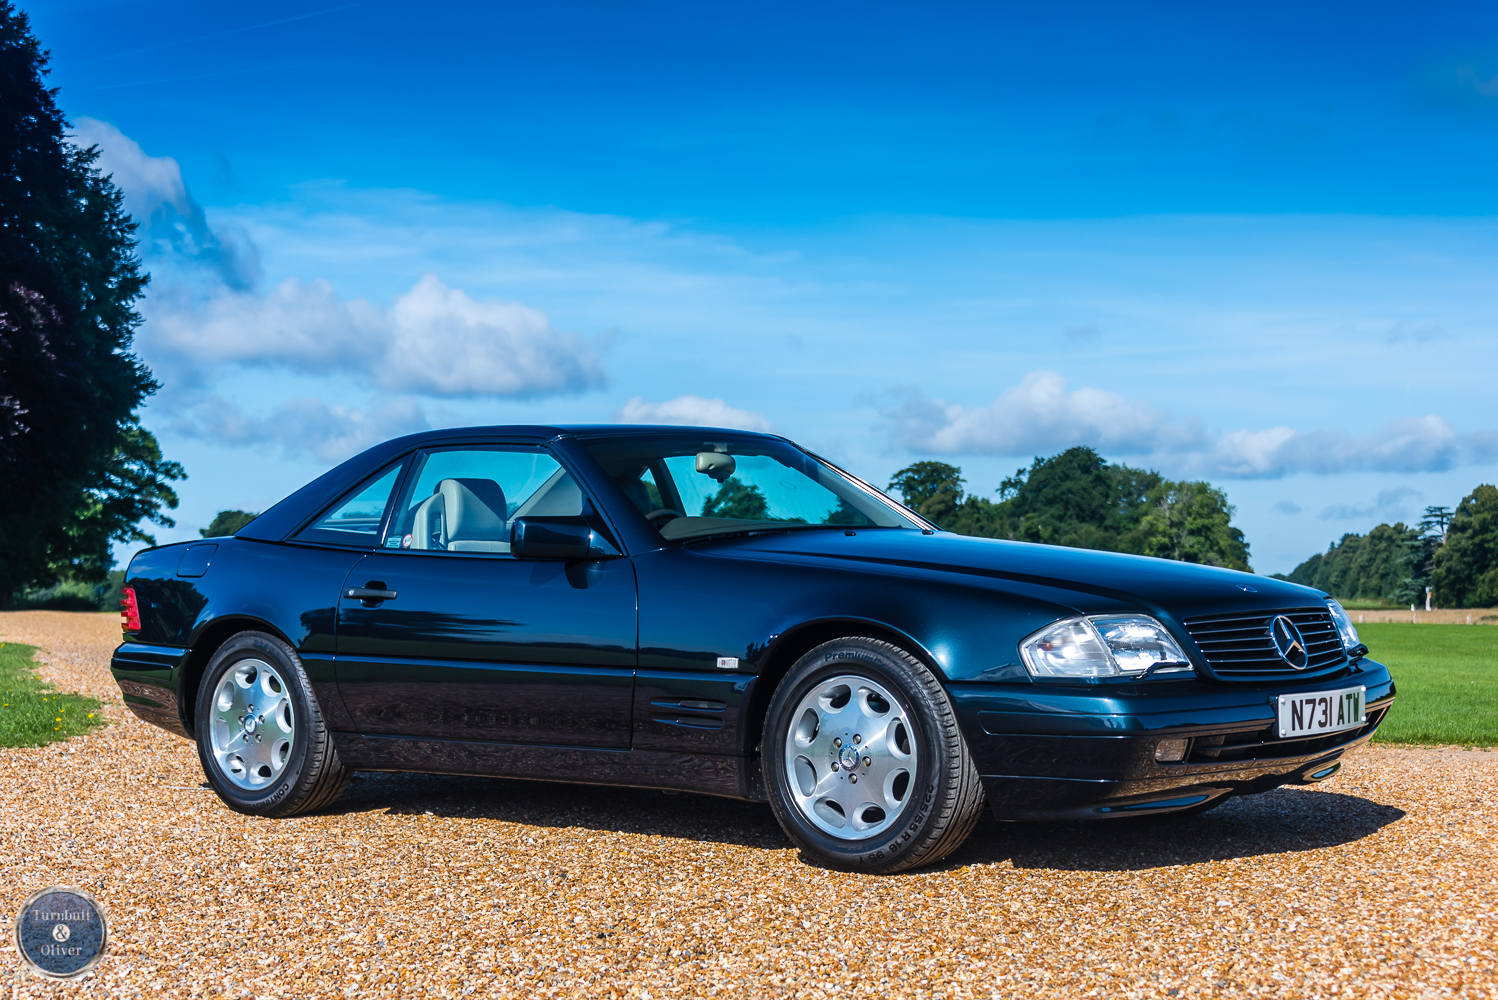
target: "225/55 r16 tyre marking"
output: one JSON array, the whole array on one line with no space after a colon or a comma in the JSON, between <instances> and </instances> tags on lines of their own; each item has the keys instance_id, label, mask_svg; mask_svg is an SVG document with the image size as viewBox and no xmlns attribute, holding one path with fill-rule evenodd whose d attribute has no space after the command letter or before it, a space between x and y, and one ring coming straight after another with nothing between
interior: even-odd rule
<instances>
[{"instance_id":1,"label":"225/55 r16 tyre marking","mask_svg":"<svg viewBox=\"0 0 1498 1000\"><path fill-rule=\"evenodd\" d=\"M785 743L786 771L791 777L791 798L804 817L823 832L845 840L863 840L877 836L898 822L906 809L918 760L907 709L893 692L869 678L849 674L823 680L804 695L791 716Z\"/></svg>"}]
</instances>

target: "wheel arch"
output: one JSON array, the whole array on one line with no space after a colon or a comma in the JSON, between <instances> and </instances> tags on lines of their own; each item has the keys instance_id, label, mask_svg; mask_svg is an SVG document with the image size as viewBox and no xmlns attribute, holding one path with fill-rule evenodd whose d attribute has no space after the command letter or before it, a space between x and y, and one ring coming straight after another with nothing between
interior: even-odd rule
<instances>
[{"instance_id":1,"label":"wheel arch","mask_svg":"<svg viewBox=\"0 0 1498 1000\"><path fill-rule=\"evenodd\" d=\"M902 630L882 622L854 617L830 617L802 623L781 633L765 651L746 718L745 746L757 755L762 744L765 718L776 688L797 661L813 649L827 642L847 638L869 638L888 642L910 653L927 666L944 686L948 683L945 674L933 655L924 645Z\"/></svg>"},{"instance_id":2,"label":"wheel arch","mask_svg":"<svg viewBox=\"0 0 1498 1000\"><path fill-rule=\"evenodd\" d=\"M198 687L208 664L217 651L234 636L243 632L262 632L271 635L295 649L295 644L279 629L264 620L249 616L236 615L217 618L206 624L195 638L182 667L178 682L178 704L181 721L189 736L196 739L194 726Z\"/></svg>"}]
</instances>

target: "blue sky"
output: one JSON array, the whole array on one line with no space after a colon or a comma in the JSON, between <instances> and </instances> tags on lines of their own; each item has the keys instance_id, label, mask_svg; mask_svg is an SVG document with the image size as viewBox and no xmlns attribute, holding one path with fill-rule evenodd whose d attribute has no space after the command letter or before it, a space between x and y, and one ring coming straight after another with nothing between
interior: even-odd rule
<instances>
[{"instance_id":1,"label":"blue sky","mask_svg":"<svg viewBox=\"0 0 1498 1000\"><path fill-rule=\"evenodd\" d=\"M143 256L154 277L137 346L164 384L144 419L189 472L174 538L192 536L222 507L263 508L330 464L384 437L427 426L528 421L696 420L779 429L877 482L919 457L954 461L981 492L1036 455L1084 442L1113 459L1212 481L1230 494L1259 572L1284 571L1340 535L1455 501L1496 472L1494 265L1498 262L1498 13L1491 5L824 5L549 4L502 5L62 3L29 7L80 141L96 143L143 225Z\"/></svg>"}]
</instances>

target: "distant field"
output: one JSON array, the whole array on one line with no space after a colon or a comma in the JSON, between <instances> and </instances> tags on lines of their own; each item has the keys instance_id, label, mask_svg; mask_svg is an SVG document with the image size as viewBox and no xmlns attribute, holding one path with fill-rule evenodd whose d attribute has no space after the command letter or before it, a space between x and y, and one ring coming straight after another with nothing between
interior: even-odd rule
<instances>
[{"instance_id":1,"label":"distant field","mask_svg":"<svg viewBox=\"0 0 1498 1000\"><path fill-rule=\"evenodd\" d=\"M1379 742L1498 746L1498 629L1452 624L1369 623L1358 626L1361 638L1370 650L1370 657L1388 665L1394 677L1397 693L1396 705L1374 739Z\"/></svg>"}]
</instances>

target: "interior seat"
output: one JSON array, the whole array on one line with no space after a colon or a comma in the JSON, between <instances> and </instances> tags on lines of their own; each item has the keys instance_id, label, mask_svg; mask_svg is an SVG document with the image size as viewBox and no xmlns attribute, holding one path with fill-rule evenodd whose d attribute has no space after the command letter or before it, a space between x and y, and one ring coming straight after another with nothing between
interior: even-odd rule
<instances>
[{"instance_id":1,"label":"interior seat","mask_svg":"<svg viewBox=\"0 0 1498 1000\"><path fill-rule=\"evenodd\" d=\"M502 488L493 479L463 478L450 478L439 481L436 492L442 497L443 516L447 551L494 552L506 553L510 551L506 518L507 504Z\"/></svg>"}]
</instances>

